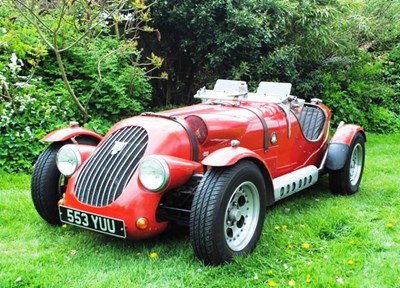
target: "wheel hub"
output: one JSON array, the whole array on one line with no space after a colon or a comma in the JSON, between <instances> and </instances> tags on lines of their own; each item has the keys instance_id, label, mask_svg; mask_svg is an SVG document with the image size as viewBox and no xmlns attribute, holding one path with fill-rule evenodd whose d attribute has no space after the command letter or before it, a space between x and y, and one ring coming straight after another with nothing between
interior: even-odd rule
<instances>
[{"instance_id":1,"label":"wheel hub","mask_svg":"<svg viewBox=\"0 0 400 288\"><path fill-rule=\"evenodd\" d=\"M234 208L230 210L229 215L229 221L231 221L233 223L240 220L242 216L242 214L240 210L236 208Z\"/></svg>"},{"instance_id":2,"label":"wheel hub","mask_svg":"<svg viewBox=\"0 0 400 288\"><path fill-rule=\"evenodd\" d=\"M224 225L225 237L226 242L230 249L234 251L241 251L252 239L257 226L260 208L260 201L257 188L252 182L244 182L235 189L234 193L233 193L226 209Z\"/></svg>"},{"instance_id":3,"label":"wheel hub","mask_svg":"<svg viewBox=\"0 0 400 288\"><path fill-rule=\"evenodd\" d=\"M354 148L351 157L350 161L349 174L350 183L353 185L356 185L361 175L363 160L363 152L362 148L360 144L357 144Z\"/></svg>"}]
</instances>

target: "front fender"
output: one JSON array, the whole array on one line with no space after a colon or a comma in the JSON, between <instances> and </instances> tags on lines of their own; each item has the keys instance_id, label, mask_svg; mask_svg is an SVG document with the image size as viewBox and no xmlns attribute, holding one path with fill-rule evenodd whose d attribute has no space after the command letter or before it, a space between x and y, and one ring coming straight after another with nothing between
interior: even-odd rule
<instances>
[{"instance_id":1,"label":"front fender","mask_svg":"<svg viewBox=\"0 0 400 288\"><path fill-rule=\"evenodd\" d=\"M252 151L248 149L241 147L226 147L215 151L205 158L203 160L201 163L206 166L217 167L222 167L229 166L233 165L243 159L250 159L258 166L260 170L263 175L266 187L266 191L265 191L267 199L267 204L271 205L275 202L273 184L271 175L269 170L263 159L259 155Z\"/></svg>"},{"instance_id":2,"label":"front fender","mask_svg":"<svg viewBox=\"0 0 400 288\"><path fill-rule=\"evenodd\" d=\"M65 141L78 136L86 136L94 138L100 141L104 138L100 135L88 129L81 127L68 127L66 128L61 128L54 131L46 135L42 140L46 142L56 142Z\"/></svg>"},{"instance_id":3,"label":"front fender","mask_svg":"<svg viewBox=\"0 0 400 288\"><path fill-rule=\"evenodd\" d=\"M366 141L365 131L360 126L353 124L346 124L339 127L333 136L329 144L326 162L326 168L333 171L339 170L343 168L345 164L350 148L350 146L354 138L357 133L361 133Z\"/></svg>"},{"instance_id":4,"label":"front fender","mask_svg":"<svg viewBox=\"0 0 400 288\"><path fill-rule=\"evenodd\" d=\"M201 164L208 166L219 167L230 166L236 163L240 160L246 158L255 158L264 163L263 159L259 155L252 151L242 147L225 147L215 151L202 160Z\"/></svg>"}]
</instances>

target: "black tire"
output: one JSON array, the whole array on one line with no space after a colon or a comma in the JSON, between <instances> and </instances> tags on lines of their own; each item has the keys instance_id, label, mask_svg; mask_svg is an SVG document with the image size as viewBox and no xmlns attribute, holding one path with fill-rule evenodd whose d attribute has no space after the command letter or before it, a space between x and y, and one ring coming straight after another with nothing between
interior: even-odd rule
<instances>
[{"instance_id":1,"label":"black tire","mask_svg":"<svg viewBox=\"0 0 400 288\"><path fill-rule=\"evenodd\" d=\"M252 161L244 160L230 167L213 167L205 174L198 187L193 200L190 219L190 240L196 256L206 264L217 265L230 262L234 257L247 255L254 249L262 231L266 210L266 191L263 177L258 167Z\"/></svg>"},{"instance_id":2,"label":"black tire","mask_svg":"<svg viewBox=\"0 0 400 288\"><path fill-rule=\"evenodd\" d=\"M52 143L46 150L42 152L37 161L32 175L31 184L31 193L33 202L36 209L40 216L49 223L54 225L58 225L61 223L59 218L58 209L58 202L62 197L62 196L65 191L66 179L59 171L56 165L56 157L57 153L62 146L66 144L65 142L61 143Z\"/></svg>"},{"instance_id":3,"label":"black tire","mask_svg":"<svg viewBox=\"0 0 400 288\"><path fill-rule=\"evenodd\" d=\"M31 195L35 208L39 214L44 220L53 225L57 225L61 224L58 211L58 202L62 197L66 190L67 178L60 173L56 165L56 155L60 148L66 144L71 144L70 140L63 142L56 142L49 145L46 150L42 152L37 161L32 175L31 184ZM80 144L95 145L99 142L97 139L80 137L76 137L76 139Z\"/></svg>"},{"instance_id":4,"label":"black tire","mask_svg":"<svg viewBox=\"0 0 400 288\"><path fill-rule=\"evenodd\" d=\"M364 137L361 133L357 133L353 139L350 148L346 157L346 161L344 166L342 169L335 171L330 171L329 176L329 181L331 192L335 194L345 195L349 195L353 194L357 192L362 178L364 166L365 158L365 141Z\"/></svg>"}]
</instances>

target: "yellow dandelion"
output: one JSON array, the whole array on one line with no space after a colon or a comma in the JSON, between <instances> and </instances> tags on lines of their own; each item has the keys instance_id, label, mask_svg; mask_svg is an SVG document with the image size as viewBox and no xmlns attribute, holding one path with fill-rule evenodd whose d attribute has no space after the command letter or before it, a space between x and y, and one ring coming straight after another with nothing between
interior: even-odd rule
<instances>
[{"instance_id":1,"label":"yellow dandelion","mask_svg":"<svg viewBox=\"0 0 400 288\"><path fill-rule=\"evenodd\" d=\"M350 258L347 262L348 265L354 265L355 263L355 261L351 259Z\"/></svg>"},{"instance_id":2,"label":"yellow dandelion","mask_svg":"<svg viewBox=\"0 0 400 288\"><path fill-rule=\"evenodd\" d=\"M310 244L309 243L305 243L301 246L305 249L309 249L310 248Z\"/></svg>"},{"instance_id":3,"label":"yellow dandelion","mask_svg":"<svg viewBox=\"0 0 400 288\"><path fill-rule=\"evenodd\" d=\"M287 225L283 225L282 228L284 230L285 230L289 227Z\"/></svg>"},{"instance_id":4,"label":"yellow dandelion","mask_svg":"<svg viewBox=\"0 0 400 288\"><path fill-rule=\"evenodd\" d=\"M303 228L303 230L306 226L304 224L300 224L300 228Z\"/></svg>"},{"instance_id":5,"label":"yellow dandelion","mask_svg":"<svg viewBox=\"0 0 400 288\"><path fill-rule=\"evenodd\" d=\"M274 229L276 230L280 230L281 227L279 225L275 225Z\"/></svg>"},{"instance_id":6,"label":"yellow dandelion","mask_svg":"<svg viewBox=\"0 0 400 288\"><path fill-rule=\"evenodd\" d=\"M150 258L152 259L156 259L158 256L159 255L155 252L151 252L153 253L150 253Z\"/></svg>"},{"instance_id":7,"label":"yellow dandelion","mask_svg":"<svg viewBox=\"0 0 400 288\"><path fill-rule=\"evenodd\" d=\"M353 245L357 242L355 240L351 240L350 239L349 244Z\"/></svg>"},{"instance_id":8,"label":"yellow dandelion","mask_svg":"<svg viewBox=\"0 0 400 288\"><path fill-rule=\"evenodd\" d=\"M311 282L311 275L307 274L309 275L306 275L306 282L309 283Z\"/></svg>"},{"instance_id":9,"label":"yellow dandelion","mask_svg":"<svg viewBox=\"0 0 400 288\"><path fill-rule=\"evenodd\" d=\"M295 280L293 279L291 279L288 283L289 286L294 287L296 284Z\"/></svg>"},{"instance_id":10,"label":"yellow dandelion","mask_svg":"<svg viewBox=\"0 0 400 288\"><path fill-rule=\"evenodd\" d=\"M67 228L67 224L63 224L62 227L63 228Z\"/></svg>"},{"instance_id":11,"label":"yellow dandelion","mask_svg":"<svg viewBox=\"0 0 400 288\"><path fill-rule=\"evenodd\" d=\"M277 285L277 283L273 280L269 280L268 283L269 287L276 287Z\"/></svg>"},{"instance_id":12,"label":"yellow dandelion","mask_svg":"<svg viewBox=\"0 0 400 288\"><path fill-rule=\"evenodd\" d=\"M273 271L271 269L267 271L268 276L269 275L273 275Z\"/></svg>"},{"instance_id":13,"label":"yellow dandelion","mask_svg":"<svg viewBox=\"0 0 400 288\"><path fill-rule=\"evenodd\" d=\"M288 249L293 249L293 247L290 243L288 246Z\"/></svg>"},{"instance_id":14,"label":"yellow dandelion","mask_svg":"<svg viewBox=\"0 0 400 288\"><path fill-rule=\"evenodd\" d=\"M393 228L394 224L393 226L393 223L388 223L387 226L389 229Z\"/></svg>"}]
</instances>

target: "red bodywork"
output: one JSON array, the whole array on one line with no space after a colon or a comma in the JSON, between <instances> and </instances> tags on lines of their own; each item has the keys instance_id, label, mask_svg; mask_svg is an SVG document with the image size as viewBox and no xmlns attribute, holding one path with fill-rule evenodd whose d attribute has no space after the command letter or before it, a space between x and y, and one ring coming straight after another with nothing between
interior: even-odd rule
<instances>
[{"instance_id":1,"label":"red bodywork","mask_svg":"<svg viewBox=\"0 0 400 288\"><path fill-rule=\"evenodd\" d=\"M72 127L66 128L62 128L54 131L45 136L42 140L48 142L54 142L65 141L73 138L77 136L83 136L90 137L96 139L101 142L102 138L99 134L85 128L73 126Z\"/></svg>"},{"instance_id":2,"label":"red bodywork","mask_svg":"<svg viewBox=\"0 0 400 288\"><path fill-rule=\"evenodd\" d=\"M290 107L290 103L285 104L250 101L243 99L216 103L210 102L154 114L146 114L126 119L113 126L94 151L100 150L104 143L118 131L124 128L133 126L143 128L148 135L147 146L141 159L151 155L159 155L165 159L170 171L170 179L163 191L155 192L147 191L140 182L137 169L133 174L120 195L111 203L100 207L83 203L76 195L77 181L82 170L91 158L87 159L69 180L62 205L70 208L125 221L127 237L136 239L145 238L158 234L167 227L168 221L158 220L157 211L164 195L176 190L190 182L194 175L203 175L209 167L232 165L245 158L255 161L262 171L270 188L274 179L309 165L319 167L322 163L328 144L329 127L331 115L329 109L322 104L305 104L320 110L324 118L319 136L312 140L307 140L300 124L300 114ZM71 128L46 135L46 141L64 141L76 135L86 134L101 139L98 135L79 128ZM339 142L349 144L357 129L351 125L343 127L334 139ZM136 222L139 218L146 218L149 225L144 229L138 229ZM266 191L268 197L270 205L274 200L273 191ZM86 149L84 154L92 153Z\"/></svg>"},{"instance_id":3,"label":"red bodywork","mask_svg":"<svg viewBox=\"0 0 400 288\"><path fill-rule=\"evenodd\" d=\"M339 127L331 139L330 143L340 143L350 145L355 135L360 132L364 135L364 138L366 138L363 130L360 126L352 124L347 124L339 126Z\"/></svg>"}]
</instances>

